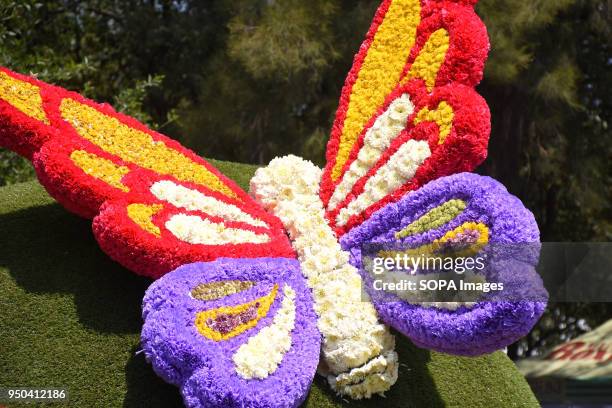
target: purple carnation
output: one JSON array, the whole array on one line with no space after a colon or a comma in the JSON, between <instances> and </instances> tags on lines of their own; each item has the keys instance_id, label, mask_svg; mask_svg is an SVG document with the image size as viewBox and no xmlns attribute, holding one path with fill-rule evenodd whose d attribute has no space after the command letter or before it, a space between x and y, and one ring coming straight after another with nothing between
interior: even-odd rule
<instances>
[{"instance_id":1,"label":"purple carnation","mask_svg":"<svg viewBox=\"0 0 612 408\"><path fill-rule=\"evenodd\" d=\"M147 360L152 364L156 373L166 381L180 387L186 407L292 407L299 406L307 396L319 360L320 336L316 326L316 317L310 292L305 284L297 261L283 258L231 259L227 258L205 263L194 263L180 267L152 284L147 291L143 303L143 317L145 321L142 332L141 341ZM291 334L292 344L277 369L266 378L246 380L237 374L232 357L239 347L262 328L270 325L283 300L283 287L286 283L296 292L295 305L296 309L295 324ZM197 313L225 306L235 306L252 302L251 306L236 314L220 314L206 322L208 326L225 335L239 325L252 319L259 305L255 301L269 294L276 284L279 289L267 313L252 328L225 340L215 341L201 334L195 324ZM242 287L236 292L210 300L202 300L190 294L199 285L220 281L253 281L255 285Z\"/></svg>"},{"instance_id":2,"label":"purple carnation","mask_svg":"<svg viewBox=\"0 0 612 408\"><path fill-rule=\"evenodd\" d=\"M418 346L448 353L471 356L491 352L507 346L528 333L543 313L546 305L547 294L535 269L539 256L539 231L532 213L524 207L520 200L508 193L503 185L491 178L469 173L462 173L438 179L407 195L396 203L389 204L373 214L371 218L342 237L341 245L351 253L351 262L359 268L376 309L383 320L407 336ZM487 255L487 265L483 273L487 282L504 282L503 298L480 301L471 307L461 306L454 310L410 304L392 293L373 290L372 275L364 270L361 260L363 244L375 244L415 248L432 242L467 222L483 223L489 229L488 245L483 249ZM397 233L430 211L453 199L462 200L466 206L460 213L443 225L431 229L410 234L402 238L395 238ZM449 243L461 244L472 242L476 237L469 231L466 236L450 239Z\"/></svg>"}]
</instances>

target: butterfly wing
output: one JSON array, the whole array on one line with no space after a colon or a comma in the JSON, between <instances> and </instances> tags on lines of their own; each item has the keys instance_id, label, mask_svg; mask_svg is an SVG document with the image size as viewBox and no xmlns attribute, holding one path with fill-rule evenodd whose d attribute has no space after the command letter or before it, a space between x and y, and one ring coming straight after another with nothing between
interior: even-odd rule
<instances>
[{"instance_id":1,"label":"butterfly wing","mask_svg":"<svg viewBox=\"0 0 612 408\"><path fill-rule=\"evenodd\" d=\"M360 270L377 311L383 320L410 338L417 345L443 352L464 355L479 355L505 347L528 333L542 314L546 305L547 294L535 269L539 255L539 231L533 216L516 197L509 194L503 185L490 178L469 173L461 173L433 181L378 211L366 222L352 230L341 239L342 246L352 252L352 261ZM415 256L432 255L431 245L465 242L473 249L472 259L480 254L486 261L486 267L475 276L476 281L503 284L503 295L487 299L478 297L469 302L450 303L444 302L420 302L404 295L414 295L407 290L395 292L377 290L374 280L379 279L372 269L367 267L363 243L375 243L392 250L381 253L375 251L374 256L393 257L404 252L399 249L417 249Z\"/></svg>"},{"instance_id":2,"label":"butterfly wing","mask_svg":"<svg viewBox=\"0 0 612 408\"><path fill-rule=\"evenodd\" d=\"M241 189L207 162L175 141L147 128L136 120L116 112L108 104L98 104L67 90L0 68L0 146L7 147L32 160L39 180L51 195L67 209L81 216L93 219L93 231L102 249L118 262L137 273L156 278L177 267L190 262L211 260L221 256L234 257L278 256L293 257L294 253L278 219L266 213Z\"/></svg>"},{"instance_id":3,"label":"butterfly wing","mask_svg":"<svg viewBox=\"0 0 612 408\"><path fill-rule=\"evenodd\" d=\"M418 345L450 353L473 355L495 350L508 344L529 331L543 311L546 297L540 296L534 301L478 302L458 304L451 310L448 303L425 302L409 297L377 293L372 286L373 279L361 257L362 245L372 242L407 245L415 244L417 250L436 241L462 235L487 234L492 243L533 244L538 242L537 226L531 214L497 182L467 174L445 177L460 172L471 171L485 158L490 128L490 115L486 102L473 89L481 79L489 46L486 28L473 10L474 1L449 1L387 0L382 3L346 80L327 149L327 163L323 173L319 193L325 208L327 221L341 239L344 248L353 252L351 262L359 268L376 309L384 321L409 337ZM524 262L514 262L498 250L493 262L483 275L489 281L499 279L518 294L526 287L516 277L533 277L536 295L545 293L533 270L538 256L526 257ZM454 214L455 204L466 207L465 211Z\"/></svg>"},{"instance_id":4,"label":"butterfly wing","mask_svg":"<svg viewBox=\"0 0 612 408\"><path fill-rule=\"evenodd\" d=\"M115 112L110 106L96 104L75 93L2 69L0 73L0 145L10 148L32 160L41 184L66 208L86 218L93 218L93 231L102 249L129 269L154 278L167 274L148 289L143 304L142 346L148 359L161 377L181 388L187 406L215 406L290 407L299 405L307 394L318 362L320 339L310 293L302 276L293 251L279 220L262 209L244 192L207 162L170 139L148 129L133 119ZM229 257L212 263L191 263Z\"/></svg>"},{"instance_id":5,"label":"butterfly wing","mask_svg":"<svg viewBox=\"0 0 612 408\"><path fill-rule=\"evenodd\" d=\"M486 28L468 2L402 0L385 0L379 8L346 80L327 149L327 163L322 178L320 195L325 207L328 221L338 235L344 234L387 203L397 201L407 192L418 189L432 179L462 171L471 171L485 158L490 127L488 105L472 88L480 81L489 46Z\"/></svg>"},{"instance_id":6,"label":"butterfly wing","mask_svg":"<svg viewBox=\"0 0 612 408\"><path fill-rule=\"evenodd\" d=\"M180 387L186 406L191 407L209 406L230 407L298 407L306 397L317 367L320 343L310 291L305 285L297 261L279 258L259 258L255 259L220 259L214 262L185 265L159 279L148 289L143 302L143 317L145 321L141 342L146 356L157 373L167 381Z\"/></svg>"}]
</instances>

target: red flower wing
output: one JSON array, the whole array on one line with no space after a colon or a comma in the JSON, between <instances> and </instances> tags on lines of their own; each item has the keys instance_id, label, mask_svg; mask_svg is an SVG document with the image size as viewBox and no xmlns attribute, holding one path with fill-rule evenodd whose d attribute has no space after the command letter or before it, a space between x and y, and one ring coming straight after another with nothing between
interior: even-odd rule
<instances>
[{"instance_id":1,"label":"red flower wing","mask_svg":"<svg viewBox=\"0 0 612 408\"><path fill-rule=\"evenodd\" d=\"M206 161L171 139L149 129L132 118L116 112L108 105L95 103L77 94L7 70L0 67L0 145L12 149L33 161L39 179L52 196L70 211L87 218L94 218L94 232L102 248L114 259L135 272L152 277L158 277L184 263L211 260L219 257L276 256L293 257L293 251L278 220L261 209L245 192Z\"/></svg>"}]
</instances>

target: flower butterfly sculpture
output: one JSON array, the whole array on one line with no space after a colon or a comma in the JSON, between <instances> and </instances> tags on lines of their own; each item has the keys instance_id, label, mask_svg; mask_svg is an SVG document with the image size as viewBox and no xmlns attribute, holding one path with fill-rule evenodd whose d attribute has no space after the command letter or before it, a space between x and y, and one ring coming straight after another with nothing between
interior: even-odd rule
<instances>
[{"instance_id":1,"label":"flower butterfly sculpture","mask_svg":"<svg viewBox=\"0 0 612 408\"><path fill-rule=\"evenodd\" d=\"M375 241L421 246L434 242L501 243L539 242L538 228L531 213L496 181L469 173L485 158L490 127L488 106L473 88L480 80L489 45L485 27L473 11L473 1L383 0L346 81L327 151L327 164L324 171L293 155L275 159L252 178L250 196L196 154L104 104L97 104L77 94L0 68L0 144L32 160L41 184L68 210L93 220L93 232L101 248L116 261L139 274L159 279L148 289L143 302L142 346L156 373L181 389L186 406L297 407L305 398L317 369L336 392L356 399L387 391L397 379L398 363L389 324L422 347L462 355L478 355L502 348L528 332L542 313L546 301L526 301L443 303L412 301L393 294L362 295L362 285L372 279L363 263L362 245ZM483 279L501 278L512 284L514 275L505 272L503 258L487 271ZM538 254L524 257L524 268L533 269Z\"/></svg>"}]
</instances>

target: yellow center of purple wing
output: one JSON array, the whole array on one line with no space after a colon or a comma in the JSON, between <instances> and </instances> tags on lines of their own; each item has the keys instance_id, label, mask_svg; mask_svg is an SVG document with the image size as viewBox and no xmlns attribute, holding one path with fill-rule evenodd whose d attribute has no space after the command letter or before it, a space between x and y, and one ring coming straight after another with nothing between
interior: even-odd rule
<instances>
[{"instance_id":1,"label":"yellow center of purple wing","mask_svg":"<svg viewBox=\"0 0 612 408\"><path fill-rule=\"evenodd\" d=\"M382 250L378 252L378 257L389 258L393 258L398 255L403 256L418 257L424 254L432 254L451 251L453 256L471 256L478 253L489 241L489 236L490 232L488 226L483 223L470 221L462 224L452 230L448 231L441 237L428 244L422 245L415 248L409 248L405 250ZM397 233L395 238L402 238L398 234L407 230L405 229ZM407 235L411 235L415 232L408 231Z\"/></svg>"},{"instance_id":2,"label":"yellow center of purple wing","mask_svg":"<svg viewBox=\"0 0 612 408\"><path fill-rule=\"evenodd\" d=\"M249 302L233 306L225 306L200 312L196 316L195 325L199 333L205 337L214 341L222 341L227 340L243 333L247 330L256 326L260 319L266 316L270 308L276 297L278 290L278 284L275 284L269 294Z\"/></svg>"},{"instance_id":3,"label":"yellow center of purple wing","mask_svg":"<svg viewBox=\"0 0 612 408\"><path fill-rule=\"evenodd\" d=\"M464 242L486 244L489 238L489 229L486 224L479 222L466 222L452 230L447 232L444 236L433 242L445 243Z\"/></svg>"},{"instance_id":4,"label":"yellow center of purple wing","mask_svg":"<svg viewBox=\"0 0 612 408\"><path fill-rule=\"evenodd\" d=\"M442 251L450 249L454 256L472 256L480 252L484 245L489 242L489 229L486 224L478 222L466 222L445 234L441 238L434 241L433 246L435 251Z\"/></svg>"}]
</instances>

